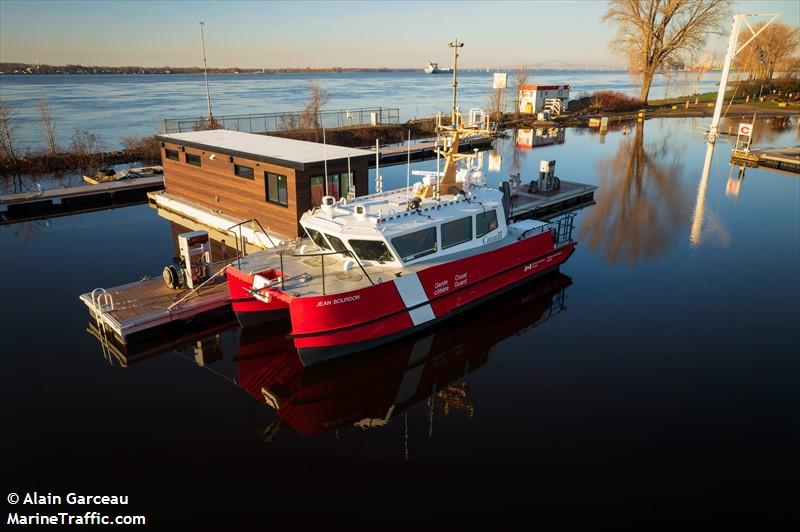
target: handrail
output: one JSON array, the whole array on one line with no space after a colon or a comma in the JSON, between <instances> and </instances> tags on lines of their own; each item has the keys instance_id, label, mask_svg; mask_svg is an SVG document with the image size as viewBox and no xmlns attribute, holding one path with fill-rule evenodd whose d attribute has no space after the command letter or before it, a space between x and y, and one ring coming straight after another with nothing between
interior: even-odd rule
<instances>
[{"instance_id":1,"label":"handrail","mask_svg":"<svg viewBox=\"0 0 800 532\"><path fill-rule=\"evenodd\" d=\"M542 233L546 231L551 231L555 229L556 244L569 240L572 240L572 230L574 229L574 225L573 221L577 213L567 213L553 221L547 223L543 225L523 231L518 240L524 240L530 232L538 232Z\"/></svg>"},{"instance_id":2,"label":"handrail","mask_svg":"<svg viewBox=\"0 0 800 532\"><path fill-rule=\"evenodd\" d=\"M246 253L244 238L244 236L240 228L238 236L233 230L234 228L239 227L247 223L255 222L258 226L262 233L266 236L273 248L276 248L277 246L270 236L257 219L252 218L233 225L226 229L226 231L230 232L236 237L237 261L237 266L241 266L241 257ZM242 250L239 249L239 239L242 239Z\"/></svg>"},{"instance_id":3,"label":"handrail","mask_svg":"<svg viewBox=\"0 0 800 532\"><path fill-rule=\"evenodd\" d=\"M188 298L193 294L199 291L199 289L208 283L217 276L226 271L226 270L231 265L227 264L200 284L192 289L185 295L166 308L169 313L173 308L181 303Z\"/></svg>"},{"instance_id":4,"label":"handrail","mask_svg":"<svg viewBox=\"0 0 800 532\"><path fill-rule=\"evenodd\" d=\"M290 254L291 257L314 257L319 256L323 257L321 263L323 290L323 295L326 295L325 290L324 256L333 255L340 255L338 254L349 256L354 259L354 260L373 287L375 284L359 259L351 250L337 251L332 251L313 253ZM281 289L283 290L284 286L283 279L285 277L283 269L283 260L284 250L280 250L279 255L281 262Z\"/></svg>"}]
</instances>

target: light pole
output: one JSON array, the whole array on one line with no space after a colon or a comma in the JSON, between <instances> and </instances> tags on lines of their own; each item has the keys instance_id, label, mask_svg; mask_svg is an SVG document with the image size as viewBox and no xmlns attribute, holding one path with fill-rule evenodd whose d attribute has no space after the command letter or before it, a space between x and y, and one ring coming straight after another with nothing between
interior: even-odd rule
<instances>
[{"instance_id":1,"label":"light pole","mask_svg":"<svg viewBox=\"0 0 800 532\"><path fill-rule=\"evenodd\" d=\"M454 128L456 126L457 88L457 68L458 48L463 47L464 43L459 43L457 39L453 42L449 42L449 46L453 49L454 58L453 56L453 79L452 86L453 90L452 103L452 113L451 124Z\"/></svg>"},{"instance_id":2,"label":"light pole","mask_svg":"<svg viewBox=\"0 0 800 532\"><path fill-rule=\"evenodd\" d=\"M209 128L211 128L213 123L213 119L210 100L209 88L207 72L207 64L205 48L204 41L204 22L200 21L201 37L202 49L203 53L204 71L205 85L207 102L208 112L208 118Z\"/></svg>"}]
</instances>

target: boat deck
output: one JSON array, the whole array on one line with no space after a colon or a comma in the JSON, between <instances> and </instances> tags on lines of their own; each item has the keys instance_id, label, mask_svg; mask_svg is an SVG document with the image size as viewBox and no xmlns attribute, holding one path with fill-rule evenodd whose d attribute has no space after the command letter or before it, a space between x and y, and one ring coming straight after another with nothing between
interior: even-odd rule
<instances>
[{"instance_id":1,"label":"boat deck","mask_svg":"<svg viewBox=\"0 0 800 532\"><path fill-rule=\"evenodd\" d=\"M126 343L131 335L179 320L189 319L202 314L221 309L229 305L228 289L223 270L224 264L218 263L212 266L213 277L204 285L194 290L186 289L173 290L167 287L162 278L151 278L106 289L99 288L89 293L82 294L80 298L87 306L98 324L113 332L120 342Z\"/></svg>"},{"instance_id":2,"label":"boat deck","mask_svg":"<svg viewBox=\"0 0 800 532\"><path fill-rule=\"evenodd\" d=\"M434 266L467 257L475 254L475 248L438 256L430 260L421 261L407 266L392 262L381 264L363 264L363 271L356 261L340 254L333 254L320 255L316 249L304 253L284 247L280 247L246 257L238 264L234 262L233 266L251 275L273 268L284 272L286 276L282 291L294 297L313 297L336 294L366 288L373 284L388 281L399 275L407 275ZM501 240L480 246L480 252L487 252L516 242L526 230L516 227L509 227L508 233ZM553 224L540 223L537 228L542 232ZM279 283L275 288L282 288ZM281 263L281 250L283 254Z\"/></svg>"}]
</instances>

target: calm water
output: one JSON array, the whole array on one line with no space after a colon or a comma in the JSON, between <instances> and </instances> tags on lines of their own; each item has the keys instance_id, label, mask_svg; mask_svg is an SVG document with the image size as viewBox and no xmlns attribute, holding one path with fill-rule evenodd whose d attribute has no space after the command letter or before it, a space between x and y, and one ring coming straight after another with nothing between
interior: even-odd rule
<instances>
[{"instance_id":1,"label":"calm water","mask_svg":"<svg viewBox=\"0 0 800 532\"><path fill-rule=\"evenodd\" d=\"M34 149L44 146L37 101L47 99L54 120L57 142L66 147L75 129L84 129L99 135L108 149L117 148L123 136L151 134L162 127L164 118L205 116L207 110L202 75L93 75L85 76L0 76L0 95L17 113L17 134L21 147ZM317 80L329 93L328 110L378 106L399 108L401 120L422 116L433 116L439 111L449 110L451 102L450 75L427 75L421 72L397 73L290 74L262 75L215 75L210 78L213 110L216 115L294 111L302 108L307 96L305 85L310 79ZM543 84L572 84L572 95L599 90L612 90L638 94L638 88L626 72L543 71L531 73L528 82ZM462 108L485 107L492 82L492 72L464 72L459 77L459 103ZM656 78L651 93L652 98L692 93L693 80L680 76L673 79ZM701 92L716 90L719 73L707 74L701 85ZM514 99L510 90L506 99L510 106Z\"/></svg>"},{"instance_id":2,"label":"calm water","mask_svg":"<svg viewBox=\"0 0 800 532\"><path fill-rule=\"evenodd\" d=\"M303 372L285 344L285 327L251 333L223 323L199 349L192 343L121 366L107 362L99 343L86 331L88 314L76 298L81 292L157 274L173 252L170 224L145 205L0 228L0 281L2 285L2 485L9 491L118 493L131 496L130 513L144 513L151 524L286 529L466 528L616 529L649 523L694 524L752 523L754 529L774 529L794 513L800 442L797 345L800 340L800 180L793 175L750 169L742 181L729 183L729 144L721 139L712 160L704 199L697 200L706 147L699 132L704 124L674 119L648 121L643 130L599 136L587 130L568 130L561 145L516 150L514 136L497 144L503 168L489 176L494 183L515 171L535 175L540 158L556 159L558 176L600 185L596 204L577 215L579 247L559 275L528 286L425 334L335 366ZM795 121L785 129L764 121L759 127L776 146L797 143ZM409 354L415 347L429 354L424 365L406 372ZM404 183L405 167L386 168L387 187ZM432 170L431 160L413 166Z\"/></svg>"}]
</instances>

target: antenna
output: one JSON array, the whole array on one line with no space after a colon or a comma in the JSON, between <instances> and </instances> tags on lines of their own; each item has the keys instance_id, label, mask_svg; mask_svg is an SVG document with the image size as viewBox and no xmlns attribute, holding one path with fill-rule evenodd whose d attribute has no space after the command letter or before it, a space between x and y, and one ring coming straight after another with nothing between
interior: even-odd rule
<instances>
[{"instance_id":1,"label":"antenna","mask_svg":"<svg viewBox=\"0 0 800 532\"><path fill-rule=\"evenodd\" d=\"M324 168L325 190L324 196L330 195L329 194L328 174L327 163L326 140L325 128L322 129L323 137L323 150Z\"/></svg>"},{"instance_id":2,"label":"antenna","mask_svg":"<svg viewBox=\"0 0 800 532\"><path fill-rule=\"evenodd\" d=\"M355 188L353 175L351 169L350 156L348 152L347 160L348 176L348 199L354 198L356 197L355 192Z\"/></svg>"},{"instance_id":3,"label":"antenna","mask_svg":"<svg viewBox=\"0 0 800 532\"><path fill-rule=\"evenodd\" d=\"M210 99L208 78L207 71L207 64L205 47L204 42L204 22L200 21L201 39L203 55L204 69L205 85L207 101L209 127L212 127L213 121L212 111L211 106Z\"/></svg>"},{"instance_id":4,"label":"antenna","mask_svg":"<svg viewBox=\"0 0 800 532\"><path fill-rule=\"evenodd\" d=\"M452 102L452 119L451 126L455 127L456 121L456 113L457 91L457 68L458 48L463 47L464 43L459 43L457 39L455 41L449 43L449 47L453 48L453 78L452 87L453 91Z\"/></svg>"},{"instance_id":5,"label":"antenna","mask_svg":"<svg viewBox=\"0 0 800 532\"><path fill-rule=\"evenodd\" d=\"M410 177L410 165L411 143L411 132L409 128L408 133L407 156L407 171L406 194L406 203L408 204L409 199Z\"/></svg>"},{"instance_id":6,"label":"antenna","mask_svg":"<svg viewBox=\"0 0 800 532\"><path fill-rule=\"evenodd\" d=\"M376 166L375 183L376 193L382 193L382 180L380 176L379 145L379 139L376 138L376 151L375 149L376 157Z\"/></svg>"}]
</instances>

